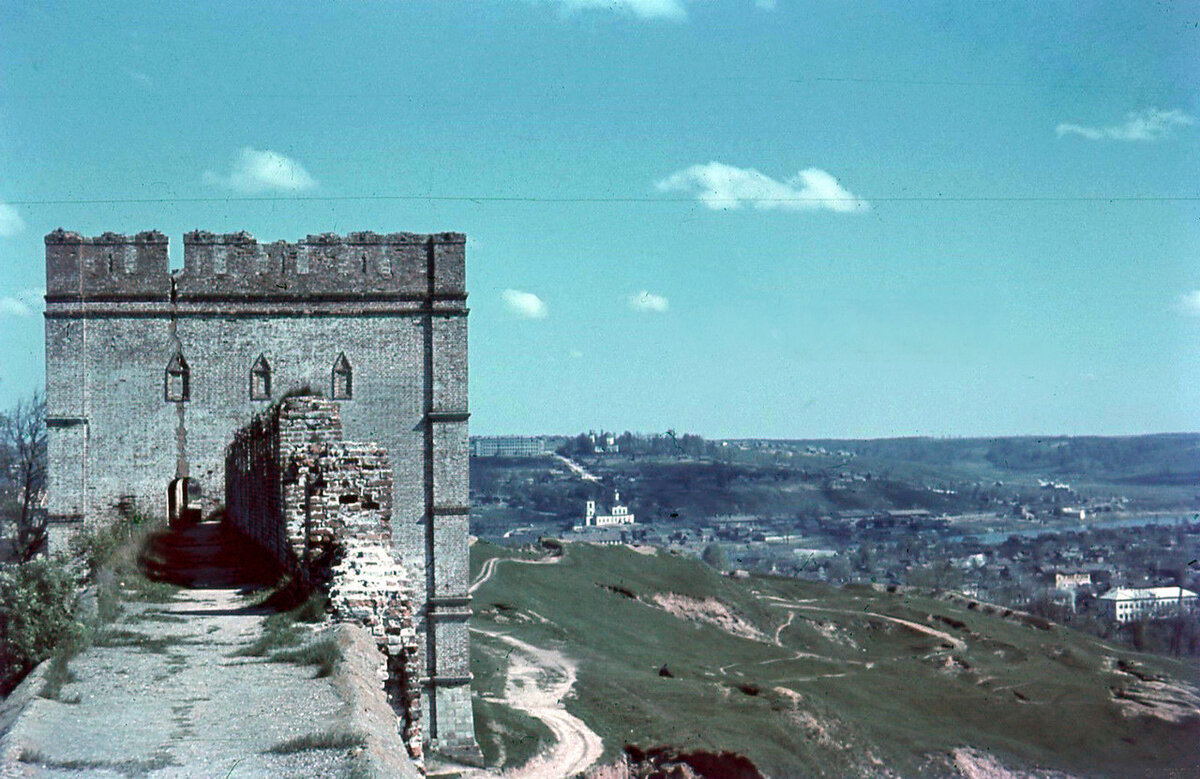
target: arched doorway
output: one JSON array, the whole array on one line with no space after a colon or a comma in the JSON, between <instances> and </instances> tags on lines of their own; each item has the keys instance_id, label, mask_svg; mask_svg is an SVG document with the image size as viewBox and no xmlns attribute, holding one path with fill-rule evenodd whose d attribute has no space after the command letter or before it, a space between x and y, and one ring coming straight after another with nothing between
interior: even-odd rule
<instances>
[{"instance_id":1,"label":"arched doorway","mask_svg":"<svg viewBox=\"0 0 1200 779\"><path fill-rule=\"evenodd\" d=\"M200 500L202 496L201 486L196 479L183 477L173 480L168 486L168 515L171 528L197 523L201 518Z\"/></svg>"}]
</instances>

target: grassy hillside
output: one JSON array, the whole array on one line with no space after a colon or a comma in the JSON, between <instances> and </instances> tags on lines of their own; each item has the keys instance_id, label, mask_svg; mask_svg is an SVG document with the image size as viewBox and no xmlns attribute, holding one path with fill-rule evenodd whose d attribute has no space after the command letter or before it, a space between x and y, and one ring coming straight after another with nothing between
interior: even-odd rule
<instances>
[{"instance_id":1,"label":"grassy hillside","mask_svg":"<svg viewBox=\"0 0 1200 779\"><path fill-rule=\"evenodd\" d=\"M558 565L503 563L475 595L475 625L563 651L579 663L576 695L566 707L603 737L607 758L629 745L742 753L768 775L873 775L884 766L904 776L946 774L950 751L964 747L986 751L1007 765L1049 768L1090 775L1161 775L1171 768L1189 776L1200 764L1200 726L1194 717L1196 669L1180 662L1124 651L1079 633L1023 615L931 593L879 591L869 587L837 589L814 583L771 578L730 579L695 561L666 554L570 544ZM497 726L479 716L481 743L494 756L499 746L525 753L519 742L546 738L533 721L505 714ZM503 644L476 632L473 671L493 693L502 674ZM480 542L473 547L472 568L477 574L486 559L512 552ZM487 703L493 715L504 706Z\"/></svg>"}]
</instances>

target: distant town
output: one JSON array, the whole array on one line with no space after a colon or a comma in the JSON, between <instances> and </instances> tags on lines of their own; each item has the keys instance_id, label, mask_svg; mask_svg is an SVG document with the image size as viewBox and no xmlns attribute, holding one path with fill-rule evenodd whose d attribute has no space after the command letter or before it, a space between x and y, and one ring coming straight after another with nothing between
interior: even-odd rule
<instances>
[{"instance_id":1,"label":"distant town","mask_svg":"<svg viewBox=\"0 0 1200 779\"><path fill-rule=\"evenodd\" d=\"M707 440L692 434L640 434L593 431L572 436L484 436L471 438L472 533L508 545L532 544L549 537L605 544L650 545L701 558L733 575L753 572L847 584L930 588L1026 611L1145 649L1181 654L1200 654L1196 591L1200 586L1200 489L1195 469L1200 460L1200 435L1172 435L1111 438L896 439L864 441Z\"/></svg>"}]
</instances>

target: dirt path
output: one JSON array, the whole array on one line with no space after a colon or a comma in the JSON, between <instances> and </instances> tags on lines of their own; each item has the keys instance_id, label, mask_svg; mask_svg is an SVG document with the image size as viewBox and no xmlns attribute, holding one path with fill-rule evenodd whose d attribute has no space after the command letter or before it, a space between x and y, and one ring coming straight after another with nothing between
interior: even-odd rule
<instances>
[{"instance_id":1,"label":"dirt path","mask_svg":"<svg viewBox=\"0 0 1200 779\"><path fill-rule=\"evenodd\" d=\"M543 722L554 736L555 744L521 768L505 772L504 776L526 779L573 776L584 771L599 759L603 749L600 737L581 720L565 710L564 702L576 683L576 664L559 651L536 647L504 633L472 626L471 631L491 637L510 645L514 651L509 655L503 704L525 712ZM530 560L497 557L487 560L467 591L473 594L491 579L502 562L532 565L550 565L559 563L563 558L557 557Z\"/></svg>"},{"instance_id":2,"label":"dirt path","mask_svg":"<svg viewBox=\"0 0 1200 779\"><path fill-rule=\"evenodd\" d=\"M0 707L0 776L45 777L260 777L341 777L372 766L391 776L419 776L395 734L395 717L378 683L374 639L325 624L296 626L305 643L337 639L342 658L330 677L316 677L316 668L243 652L261 636L269 610L252 607L242 588L264 584L263 571L250 562L262 555L214 520L161 531L150 536L145 565L159 585L126 575L119 614L96 630L91 644L69 660L58 690L45 682L54 664L45 662ZM367 751L353 745L365 738Z\"/></svg>"},{"instance_id":3,"label":"dirt path","mask_svg":"<svg viewBox=\"0 0 1200 779\"><path fill-rule=\"evenodd\" d=\"M787 621L777 628L774 635L774 643L778 646L783 646L781 639L782 632L791 625L795 617L795 610L789 610Z\"/></svg>"},{"instance_id":4,"label":"dirt path","mask_svg":"<svg viewBox=\"0 0 1200 779\"><path fill-rule=\"evenodd\" d=\"M553 777L571 777L584 771L598 760L603 750L601 738L581 720L565 710L564 701L571 692L576 681L576 664L559 651L537 647L501 632L472 627L471 631L489 636L510 645L514 650L510 655L503 703L539 719L549 728L555 739L555 744L524 766L504 774L515 779L537 779Z\"/></svg>"},{"instance_id":5,"label":"dirt path","mask_svg":"<svg viewBox=\"0 0 1200 779\"><path fill-rule=\"evenodd\" d=\"M507 562L534 565L545 565L556 564L561 561L563 557L554 557L535 560L527 560L511 558L495 557L486 560L477 576L468 587L468 594L472 594L486 583L494 574L500 562Z\"/></svg>"},{"instance_id":6,"label":"dirt path","mask_svg":"<svg viewBox=\"0 0 1200 779\"><path fill-rule=\"evenodd\" d=\"M167 603L126 603L122 614L97 643L69 661L72 677L55 699L34 698L3 738L0 773L34 777L112 776L197 777L329 776L347 773L352 767L349 749L270 751L293 738L345 728L346 703L326 678L315 678L311 667L238 656L236 652L259 636L265 614L244 609L245 600L233 589L183 590Z\"/></svg>"},{"instance_id":7,"label":"dirt path","mask_svg":"<svg viewBox=\"0 0 1200 779\"><path fill-rule=\"evenodd\" d=\"M504 558L495 557L486 560L479 574L473 582L469 585L468 594L472 594L491 578L498 563Z\"/></svg>"},{"instance_id":8,"label":"dirt path","mask_svg":"<svg viewBox=\"0 0 1200 779\"><path fill-rule=\"evenodd\" d=\"M773 642L776 646L783 647L782 638L783 631L794 623L797 612L805 610L855 615L864 615L900 624L911 629L943 640L951 644L956 651L966 649L966 643L950 634L922 624L880 613L832 608L810 605L815 599L791 601L777 596L769 596L756 593L771 605L788 611L788 619L774 631ZM808 658L845 666L855 666L862 670L869 670L876 666L876 662L838 658L805 651L795 651L790 656L762 661L732 663L718 668L718 674L729 676L742 673L731 669L766 665ZM824 678L836 678L849 675L851 671L836 672L795 678L786 681L811 681Z\"/></svg>"},{"instance_id":9,"label":"dirt path","mask_svg":"<svg viewBox=\"0 0 1200 779\"><path fill-rule=\"evenodd\" d=\"M911 629L943 640L951 644L956 651L962 651L966 649L966 642L946 632L923 624L876 612L828 608L793 602L773 596L766 596L768 600L772 601L774 605L794 610L803 610L854 615L859 616L864 615L881 619L905 626Z\"/></svg>"}]
</instances>

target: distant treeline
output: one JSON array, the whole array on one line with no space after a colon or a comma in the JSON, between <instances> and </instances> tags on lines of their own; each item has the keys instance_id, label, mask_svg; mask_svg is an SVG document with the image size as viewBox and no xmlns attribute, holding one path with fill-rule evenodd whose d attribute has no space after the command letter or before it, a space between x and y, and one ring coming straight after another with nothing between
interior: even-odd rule
<instances>
[{"instance_id":1,"label":"distant treeline","mask_svg":"<svg viewBox=\"0 0 1200 779\"><path fill-rule=\"evenodd\" d=\"M1120 437L1081 436L1077 437L1020 437L944 439L926 438L906 438L859 441L800 441L804 445L818 445L850 451L860 456L944 466L986 465L997 470L1063 476L1085 475L1102 481L1154 485L1183 485L1200 482L1200 433L1181 433Z\"/></svg>"},{"instance_id":2,"label":"distant treeline","mask_svg":"<svg viewBox=\"0 0 1200 779\"><path fill-rule=\"evenodd\" d=\"M600 431L580 434L567 440L557 451L566 455L589 455L612 450L612 446L622 454L665 455L680 455L692 457L702 457L709 453L710 443L698 435L688 433L677 435L673 430L662 434L645 434L626 431L618 435L613 432ZM610 437L613 443L611 447L606 443Z\"/></svg>"},{"instance_id":3,"label":"distant treeline","mask_svg":"<svg viewBox=\"0 0 1200 779\"><path fill-rule=\"evenodd\" d=\"M995 472L1034 473L1044 476L1083 476L1103 482L1143 485L1182 486L1200 483L1200 433L1180 433L1120 437L1078 436L967 438L940 438L918 437L862 440L826 439L771 441L773 445L846 452L875 460L960 468L981 468ZM692 433L643 434L626 431L620 434L602 431L580 434L568 439L558 451L568 455L588 455L616 450L623 454L672 455L699 458L718 455L721 445Z\"/></svg>"}]
</instances>

